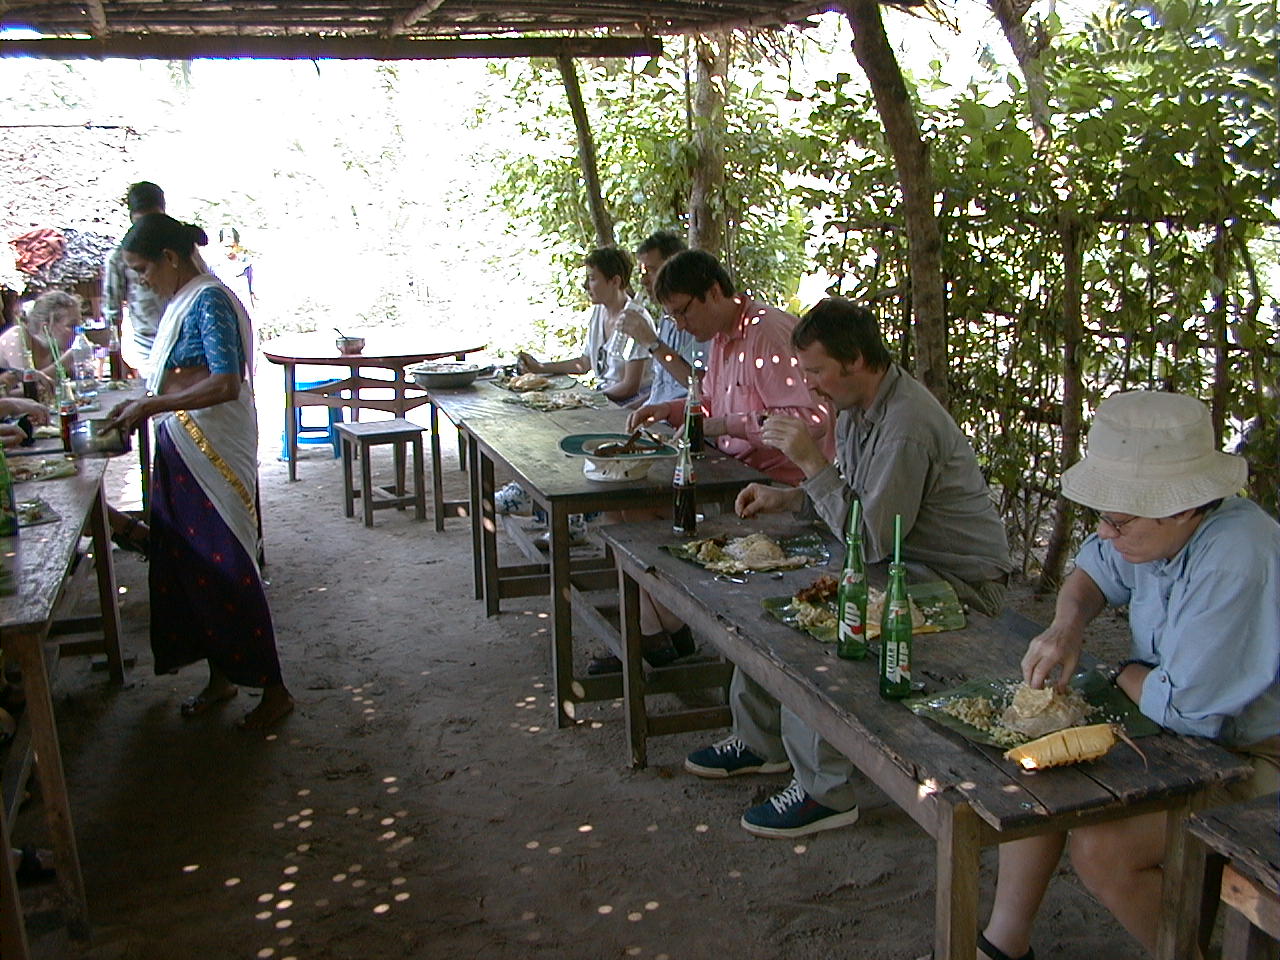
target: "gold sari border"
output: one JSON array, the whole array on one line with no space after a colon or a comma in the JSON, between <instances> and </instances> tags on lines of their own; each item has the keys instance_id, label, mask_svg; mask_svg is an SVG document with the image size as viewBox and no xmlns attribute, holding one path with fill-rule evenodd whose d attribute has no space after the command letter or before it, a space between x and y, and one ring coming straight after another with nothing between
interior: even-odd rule
<instances>
[{"instance_id":1,"label":"gold sari border","mask_svg":"<svg viewBox=\"0 0 1280 960\"><path fill-rule=\"evenodd\" d=\"M257 510L253 498L239 477L216 450L204 432L186 410L177 410L174 415L200 450L214 466L238 495L256 524L257 520Z\"/></svg>"}]
</instances>

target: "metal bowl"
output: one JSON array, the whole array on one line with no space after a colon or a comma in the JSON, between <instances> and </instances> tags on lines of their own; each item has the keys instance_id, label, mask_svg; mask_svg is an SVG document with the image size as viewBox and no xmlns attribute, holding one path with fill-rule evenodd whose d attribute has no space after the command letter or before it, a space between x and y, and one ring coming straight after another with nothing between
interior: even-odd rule
<instances>
[{"instance_id":1,"label":"metal bowl","mask_svg":"<svg viewBox=\"0 0 1280 960\"><path fill-rule=\"evenodd\" d=\"M361 353L365 346L366 342L364 338L356 337L340 337L335 340L336 347L340 354L345 355L357 355Z\"/></svg>"},{"instance_id":2,"label":"metal bowl","mask_svg":"<svg viewBox=\"0 0 1280 960\"><path fill-rule=\"evenodd\" d=\"M494 367L470 363L452 361L437 361L422 363L408 367L407 371L418 386L427 389L437 389L467 386L480 376L493 372Z\"/></svg>"}]
</instances>

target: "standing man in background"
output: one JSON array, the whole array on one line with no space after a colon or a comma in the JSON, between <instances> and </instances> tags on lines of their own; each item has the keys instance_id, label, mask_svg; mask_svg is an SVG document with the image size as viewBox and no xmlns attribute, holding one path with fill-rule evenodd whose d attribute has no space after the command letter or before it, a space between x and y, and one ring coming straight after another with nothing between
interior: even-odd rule
<instances>
[{"instance_id":1,"label":"standing man in background","mask_svg":"<svg viewBox=\"0 0 1280 960\"><path fill-rule=\"evenodd\" d=\"M150 354L165 304L150 288L140 282L139 277L125 265L121 248L117 247L109 256L105 265L103 283L103 313L105 321L119 330L123 360L145 379L151 372ZM132 224L149 213L165 213L164 191L154 183L143 181L131 185L125 196Z\"/></svg>"}]
</instances>

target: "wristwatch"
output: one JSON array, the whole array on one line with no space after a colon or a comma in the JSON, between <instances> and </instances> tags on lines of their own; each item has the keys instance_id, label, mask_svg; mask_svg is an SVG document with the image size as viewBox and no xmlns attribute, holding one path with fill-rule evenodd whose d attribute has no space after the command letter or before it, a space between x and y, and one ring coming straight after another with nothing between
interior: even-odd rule
<instances>
[{"instance_id":1,"label":"wristwatch","mask_svg":"<svg viewBox=\"0 0 1280 960\"><path fill-rule=\"evenodd\" d=\"M1107 669L1108 678L1111 684L1115 685L1120 675L1128 666L1135 665L1140 665L1150 669L1155 669L1156 664L1139 658L1129 658L1121 661L1113 667Z\"/></svg>"}]
</instances>

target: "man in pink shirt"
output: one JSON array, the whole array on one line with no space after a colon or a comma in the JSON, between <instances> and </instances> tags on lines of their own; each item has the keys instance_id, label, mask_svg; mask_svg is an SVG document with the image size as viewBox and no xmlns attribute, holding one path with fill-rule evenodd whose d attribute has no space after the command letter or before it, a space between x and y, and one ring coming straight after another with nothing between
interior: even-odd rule
<instances>
[{"instance_id":1,"label":"man in pink shirt","mask_svg":"<svg viewBox=\"0 0 1280 960\"><path fill-rule=\"evenodd\" d=\"M654 294L680 329L709 344L702 388L705 438L714 441L718 448L781 482L798 485L804 478L803 472L778 449L765 445L760 436L765 415L780 414L803 420L826 457L835 453L831 411L807 386L790 338L798 318L735 293L731 279L715 257L703 251L687 250L666 261L655 281ZM661 419L678 426L684 418L684 401L644 405L629 417L628 428Z\"/></svg>"},{"instance_id":2,"label":"man in pink shirt","mask_svg":"<svg viewBox=\"0 0 1280 960\"><path fill-rule=\"evenodd\" d=\"M714 442L720 450L741 460L779 482L799 484L805 473L779 450L763 443L761 427L767 416L778 414L802 420L826 457L834 457L833 417L830 408L809 390L791 342L792 329L798 321L794 316L734 293L732 281L715 257L703 251L685 250L665 262L654 281L653 293L679 329L708 344L703 387L704 437ZM656 667L693 652L696 646L689 629L675 614L641 591L639 616L645 660ZM685 401L643 405L629 416L628 430L661 419L677 427L684 421ZM611 654L595 657L587 671L598 674L621 671L621 663Z\"/></svg>"}]
</instances>

